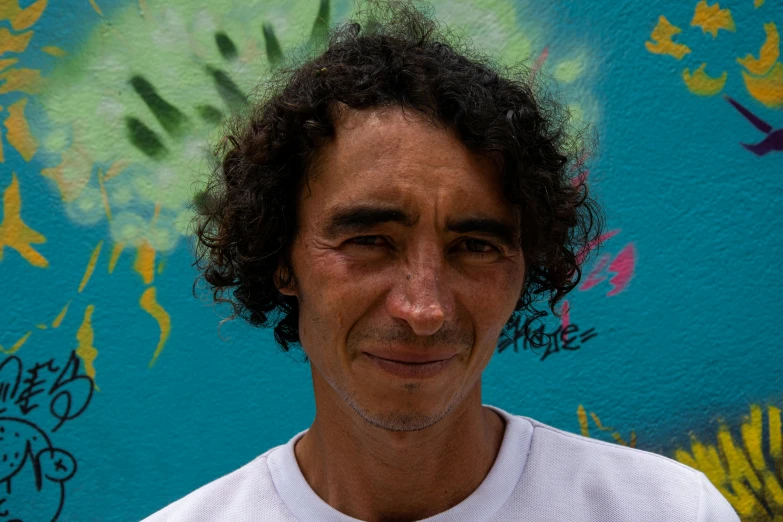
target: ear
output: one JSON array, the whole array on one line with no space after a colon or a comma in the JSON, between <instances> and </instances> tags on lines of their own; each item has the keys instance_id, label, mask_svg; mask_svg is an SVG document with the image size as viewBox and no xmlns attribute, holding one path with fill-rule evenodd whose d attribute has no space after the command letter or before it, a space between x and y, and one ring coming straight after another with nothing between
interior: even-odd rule
<instances>
[{"instance_id":1,"label":"ear","mask_svg":"<svg viewBox=\"0 0 783 522\"><path fill-rule=\"evenodd\" d=\"M289 286L283 286L281 282L283 281L284 277L289 274L288 270L283 266L282 262L280 262L275 272L274 277L275 286L276 286L281 294L289 296L298 296L295 287L294 280L292 277Z\"/></svg>"}]
</instances>

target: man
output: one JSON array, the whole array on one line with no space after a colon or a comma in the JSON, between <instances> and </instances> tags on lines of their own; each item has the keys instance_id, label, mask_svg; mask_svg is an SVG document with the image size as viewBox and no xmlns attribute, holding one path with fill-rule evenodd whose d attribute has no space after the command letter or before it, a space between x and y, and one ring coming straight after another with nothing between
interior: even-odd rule
<instances>
[{"instance_id":1,"label":"man","mask_svg":"<svg viewBox=\"0 0 783 522\"><path fill-rule=\"evenodd\" d=\"M215 177L202 197L199 264L218 301L229 301L237 314L262 327L276 320L275 338L285 351L298 342L311 363L316 412L312 427L236 471L205 486L150 517L147 521L411 521L726 522L739 520L729 504L701 473L658 455L576 436L481 403L481 376L506 328L523 313L532 314L539 295L548 295L551 309L579 281L581 261L602 230L600 209L587 195L578 148L572 148L554 103L545 106L525 81L502 76L479 59L465 57L441 39L434 23L408 3L377 4L363 22L336 29L325 52L296 69L224 143Z\"/></svg>"}]
</instances>

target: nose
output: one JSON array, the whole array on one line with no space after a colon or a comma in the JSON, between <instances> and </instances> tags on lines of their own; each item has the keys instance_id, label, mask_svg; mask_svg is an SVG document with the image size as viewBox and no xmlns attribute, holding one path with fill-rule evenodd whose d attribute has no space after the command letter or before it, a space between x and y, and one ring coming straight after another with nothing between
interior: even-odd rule
<instances>
[{"instance_id":1,"label":"nose","mask_svg":"<svg viewBox=\"0 0 783 522\"><path fill-rule=\"evenodd\" d=\"M453 297L449 288L445 272L447 267L443 254L435 245L423 247L409 254L401 263L394 289L387 298L387 311L394 318L406 321L416 335L426 336L435 334L441 327L454 308Z\"/></svg>"}]
</instances>

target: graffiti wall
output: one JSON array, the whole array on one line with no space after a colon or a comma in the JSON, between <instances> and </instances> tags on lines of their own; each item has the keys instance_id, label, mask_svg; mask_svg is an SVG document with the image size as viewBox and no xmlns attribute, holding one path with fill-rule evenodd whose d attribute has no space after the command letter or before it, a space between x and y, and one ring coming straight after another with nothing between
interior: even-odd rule
<instances>
[{"instance_id":1,"label":"graffiti wall","mask_svg":"<svg viewBox=\"0 0 783 522\"><path fill-rule=\"evenodd\" d=\"M351 0L0 0L0 471L0 520L136 521L307 428L314 414L309 368L296 353L281 354L271 334L233 321L219 326L228 311L191 292L195 276L188 220L209 163L206 151L227 115L249 103L251 92L290 51L318 45L329 25L347 17L355 6ZM598 253L587 262L584 277L556 317L547 317L526 342L518 328L499 341L496 355L484 375L484 401L570 431L660 453L704 471L747 522L783 518L783 357L778 354L782 283L777 265L783 257L783 64L780 53L783 7L773 0L605 3L599 11L588 2L555 3L526 0L434 1L436 17L457 27L506 64L522 60L551 78L575 118L594 125L600 148L589 173L591 186L607 209L608 225Z\"/></svg>"}]
</instances>

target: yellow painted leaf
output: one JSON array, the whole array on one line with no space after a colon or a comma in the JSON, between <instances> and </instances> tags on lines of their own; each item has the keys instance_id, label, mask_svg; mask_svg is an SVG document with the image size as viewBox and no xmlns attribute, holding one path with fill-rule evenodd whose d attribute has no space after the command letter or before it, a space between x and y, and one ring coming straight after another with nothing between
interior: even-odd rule
<instances>
[{"instance_id":1,"label":"yellow painted leaf","mask_svg":"<svg viewBox=\"0 0 783 522\"><path fill-rule=\"evenodd\" d=\"M648 41L644 43L648 51L655 54L670 55L681 61L684 55L691 52L690 48L686 45L673 42L672 37L683 30L671 24L664 16L660 16L657 24L651 34L652 42Z\"/></svg>"},{"instance_id":2,"label":"yellow painted leaf","mask_svg":"<svg viewBox=\"0 0 783 522\"><path fill-rule=\"evenodd\" d=\"M108 267L108 272L111 274L114 270L120 255L124 249L124 245L121 243L116 243L113 247Z\"/></svg>"},{"instance_id":3,"label":"yellow painted leaf","mask_svg":"<svg viewBox=\"0 0 783 522\"><path fill-rule=\"evenodd\" d=\"M138 246L136 259L134 265L134 269L142 278L145 284L149 284L154 280L155 250L149 243L144 241L139 248Z\"/></svg>"},{"instance_id":4,"label":"yellow painted leaf","mask_svg":"<svg viewBox=\"0 0 783 522\"><path fill-rule=\"evenodd\" d=\"M10 58L8 59L0 59L0 71L18 62L18 58Z\"/></svg>"},{"instance_id":5,"label":"yellow painted leaf","mask_svg":"<svg viewBox=\"0 0 783 522\"><path fill-rule=\"evenodd\" d=\"M718 440L720 447L729 467L729 472L732 482L747 480L752 489L757 491L761 490L761 482L742 451L736 447L732 436L727 427L723 426L719 431L718 436Z\"/></svg>"},{"instance_id":6,"label":"yellow painted leaf","mask_svg":"<svg viewBox=\"0 0 783 522\"><path fill-rule=\"evenodd\" d=\"M47 4L47 0L38 0L26 8L15 15L11 20L12 28L16 31L20 31L28 28L35 24L42 14Z\"/></svg>"},{"instance_id":7,"label":"yellow painted leaf","mask_svg":"<svg viewBox=\"0 0 783 522\"><path fill-rule=\"evenodd\" d=\"M64 50L56 46L46 46L42 47L42 51L52 56L59 57L65 57L68 53Z\"/></svg>"},{"instance_id":8,"label":"yellow painted leaf","mask_svg":"<svg viewBox=\"0 0 783 522\"><path fill-rule=\"evenodd\" d=\"M93 251L89 260L84 274L78 289L78 292L81 293L91 277L93 273L99 256L103 245L103 239L97 245Z\"/></svg>"},{"instance_id":9,"label":"yellow painted leaf","mask_svg":"<svg viewBox=\"0 0 783 522\"><path fill-rule=\"evenodd\" d=\"M17 35L12 34L7 28L0 27L0 56L6 52L10 52L21 53L25 51L33 35L33 31L30 31Z\"/></svg>"},{"instance_id":10,"label":"yellow painted leaf","mask_svg":"<svg viewBox=\"0 0 783 522\"><path fill-rule=\"evenodd\" d=\"M88 305L85 310L84 318L76 334L78 345L75 351L76 355L84 361L85 373L93 380L93 384L96 389L95 379L96 371L94 367L94 361L98 355L98 351L94 346L94 332L91 321L94 305Z\"/></svg>"},{"instance_id":11,"label":"yellow painted leaf","mask_svg":"<svg viewBox=\"0 0 783 522\"><path fill-rule=\"evenodd\" d=\"M754 98L768 107L776 109L783 108L783 63L777 61L768 74L761 77L751 75L743 71L742 74L747 89Z\"/></svg>"},{"instance_id":12,"label":"yellow painted leaf","mask_svg":"<svg viewBox=\"0 0 783 522\"><path fill-rule=\"evenodd\" d=\"M783 455L783 448L781 445L782 432L781 421L781 411L778 407L768 406L768 413L769 435L769 451L774 460L779 460Z\"/></svg>"},{"instance_id":13,"label":"yellow painted leaf","mask_svg":"<svg viewBox=\"0 0 783 522\"><path fill-rule=\"evenodd\" d=\"M735 24L729 9L721 9L718 3L708 7L707 0L702 0L696 5L694 16L690 25L702 28L704 33L710 33L715 38L719 30L722 29L734 32L736 29Z\"/></svg>"},{"instance_id":14,"label":"yellow painted leaf","mask_svg":"<svg viewBox=\"0 0 783 522\"><path fill-rule=\"evenodd\" d=\"M153 367L161 353L170 334L171 326L171 321L169 315L156 300L156 291L155 287L149 287L144 292L140 300L140 306L158 322L160 333L158 344L151 360L148 367Z\"/></svg>"},{"instance_id":15,"label":"yellow painted leaf","mask_svg":"<svg viewBox=\"0 0 783 522\"><path fill-rule=\"evenodd\" d=\"M32 333L32 331L29 331L21 337L14 345L7 349L0 345L0 352L1 352L7 355L11 355L17 352L21 347L28 339Z\"/></svg>"},{"instance_id":16,"label":"yellow painted leaf","mask_svg":"<svg viewBox=\"0 0 783 522\"><path fill-rule=\"evenodd\" d=\"M744 422L741 426L741 436L745 447L750 457L751 463L756 470L760 471L766 468L765 460L762 451L762 411L760 405L753 405L751 408L751 414L749 422Z\"/></svg>"},{"instance_id":17,"label":"yellow painted leaf","mask_svg":"<svg viewBox=\"0 0 783 522\"><path fill-rule=\"evenodd\" d=\"M577 414L582 436L589 437L589 429L587 415L585 408L580 404L577 410Z\"/></svg>"},{"instance_id":18,"label":"yellow painted leaf","mask_svg":"<svg viewBox=\"0 0 783 522\"><path fill-rule=\"evenodd\" d=\"M754 8L758 8L762 6L763 5L765 0L754 0Z\"/></svg>"},{"instance_id":19,"label":"yellow painted leaf","mask_svg":"<svg viewBox=\"0 0 783 522\"><path fill-rule=\"evenodd\" d=\"M704 70L707 64L703 62L700 67L692 74L687 67L683 72L683 79L687 87L692 93L703 96L712 96L720 92L723 88L726 82L728 73L725 70L720 77L714 78L708 76Z\"/></svg>"},{"instance_id":20,"label":"yellow painted leaf","mask_svg":"<svg viewBox=\"0 0 783 522\"><path fill-rule=\"evenodd\" d=\"M21 10L18 4L18 0L0 0L0 20L10 20Z\"/></svg>"},{"instance_id":21,"label":"yellow painted leaf","mask_svg":"<svg viewBox=\"0 0 783 522\"><path fill-rule=\"evenodd\" d=\"M63 308L56 318L54 320L52 324L53 329L54 328L59 328L68 310L70 304L70 300Z\"/></svg>"},{"instance_id":22,"label":"yellow painted leaf","mask_svg":"<svg viewBox=\"0 0 783 522\"><path fill-rule=\"evenodd\" d=\"M12 173L12 181L10 185L5 191L3 197L3 220L0 224L0 262L3 258L3 247L9 247L15 250L32 265L41 268L48 267L48 261L38 252L30 244L40 244L46 241L44 236L27 226L21 218L21 200L19 186L16 175Z\"/></svg>"},{"instance_id":23,"label":"yellow painted leaf","mask_svg":"<svg viewBox=\"0 0 783 522\"><path fill-rule=\"evenodd\" d=\"M28 69L10 69L0 74L0 81L4 81L0 86L0 94L16 91L23 92L30 94L34 94L38 93L42 80L40 70Z\"/></svg>"},{"instance_id":24,"label":"yellow painted leaf","mask_svg":"<svg viewBox=\"0 0 783 522\"><path fill-rule=\"evenodd\" d=\"M779 43L780 45L780 39L778 31L774 22L763 24L766 35L765 41L761 47L758 60L753 55L749 54L744 58L738 58L737 62L747 69L748 73L758 76L762 76L768 73L780 56Z\"/></svg>"},{"instance_id":25,"label":"yellow painted leaf","mask_svg":"<svg viewBox=\"0 0 783 522\"><path fill-rule=\"evenodd\" d=\"M25 117L24 111L27 102L27 98L23 98L8 107L9 117L6 119L4 124L7 129L7 133L6 138L9 144L15 148L26 161L30 161L36 151L38 146L37 142L30 132L29 126Z\"/></svg>"}]
</instances>

